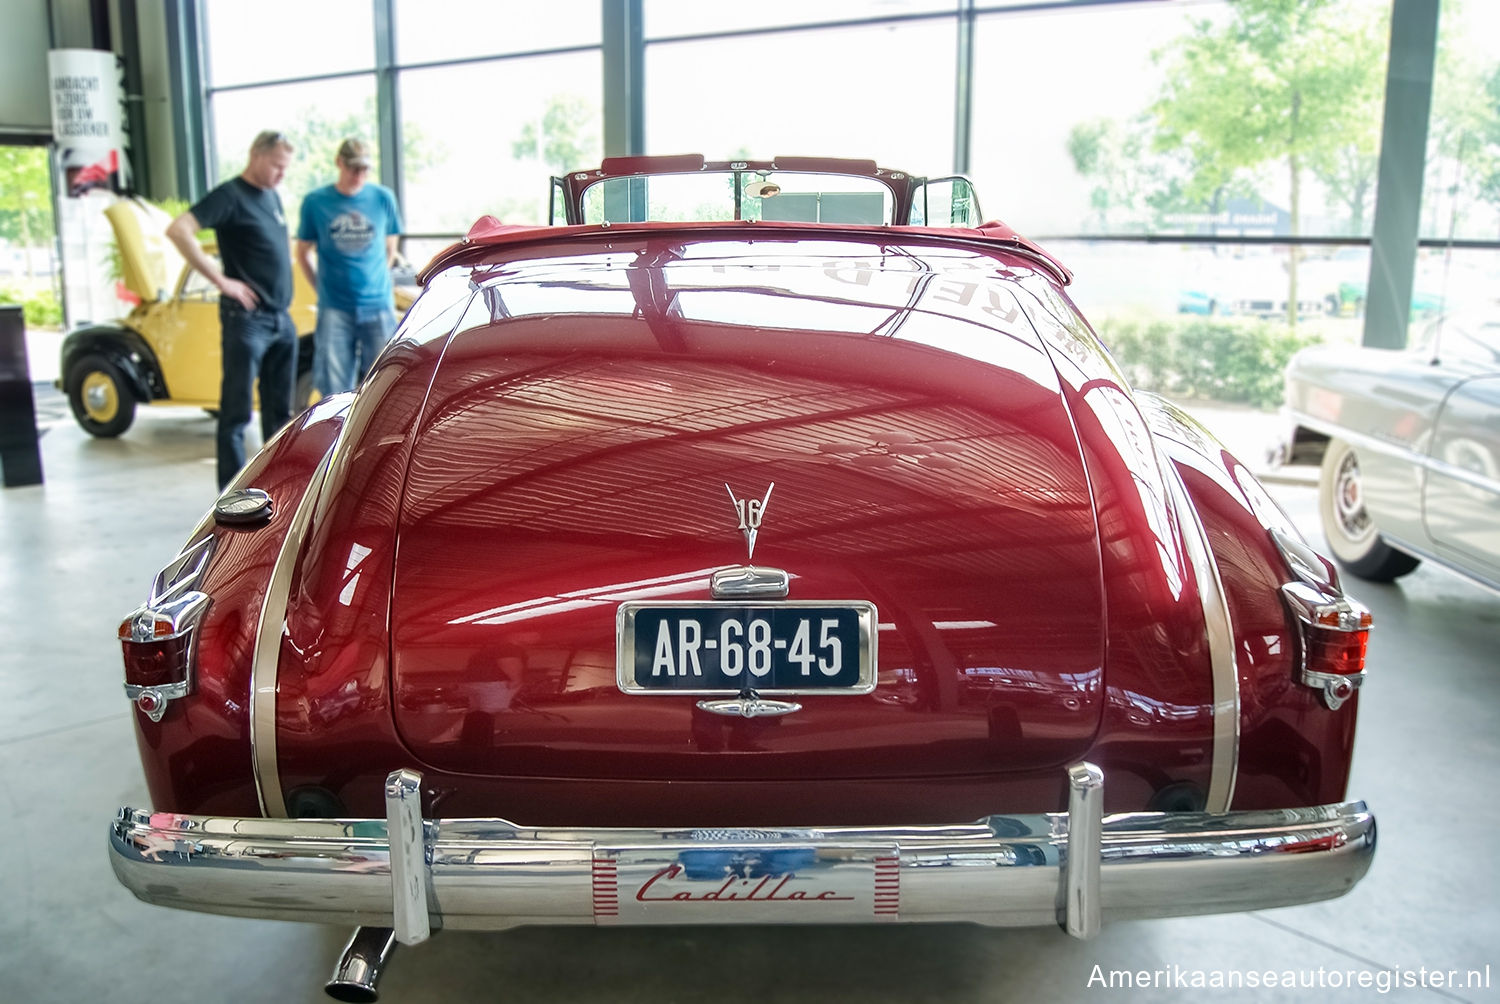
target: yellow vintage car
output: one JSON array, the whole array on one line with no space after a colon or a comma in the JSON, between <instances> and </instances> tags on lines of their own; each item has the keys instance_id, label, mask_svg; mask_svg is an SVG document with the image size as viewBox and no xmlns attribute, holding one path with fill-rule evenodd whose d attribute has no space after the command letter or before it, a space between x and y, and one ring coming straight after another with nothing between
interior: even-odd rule
<instances>
[{"instance_id":1,"label":"yellow vintage car","mask_svg":"<svg viewBox=\"0 0 1500 1004\"><path fill-rule=\"evenodd\" d=\"M197 406L211 411L218 409L221 383L221 359L218 290L187 264L163 233L171 218L160 209L137 199L122 199L105 210L118 242L123 283L141 301L126 317L77 329L68 334L62 344L59 387L66 393L79 426L94 436L119 436L132 424L138 403ZM310 384L317 295L294 265L294 299L289 311L299 336L296 402L303 407L316 395ZM395 296L398 314L403 313L415 291L401 287Z\"/></svg>"}]
</instances>

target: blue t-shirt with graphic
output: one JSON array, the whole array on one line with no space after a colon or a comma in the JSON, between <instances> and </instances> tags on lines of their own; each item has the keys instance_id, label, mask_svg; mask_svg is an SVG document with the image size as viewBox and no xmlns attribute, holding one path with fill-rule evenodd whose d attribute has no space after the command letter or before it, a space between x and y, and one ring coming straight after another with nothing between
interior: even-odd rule
<instances>
[{"instance_id":1,"label":"blue t-shirt with graphic","mask_svg":"<svg viewBox=\"0 0 1500 1004\"><path fill-rule=\"evenodd\" d=\"M403 226L393 193L380 184L366 183L355 195L344 195L332 184L310 192L302 202L297 239L316 243L319 305L346 311L359 311L391 307L392 293L386 250L386 236L400 234Z\"/></svg>"}]
</instances>

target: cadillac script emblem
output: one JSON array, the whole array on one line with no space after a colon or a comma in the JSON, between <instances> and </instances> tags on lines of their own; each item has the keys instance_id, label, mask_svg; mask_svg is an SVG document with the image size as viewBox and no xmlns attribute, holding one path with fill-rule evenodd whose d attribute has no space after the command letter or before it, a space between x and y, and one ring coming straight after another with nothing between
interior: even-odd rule
<instances>
[{"instance_id":1,"label":"cadillac script emblem","mask_svg":"<svg viewBox=\"0 0 1500 1004\"><path fill-rule=\"evenodd\" d=\"M747 563L753 562L753 553L759 529L774 486L774 481L768 487L763 498L759 501L752 498L738 499L727 483L725 484L738 518L738 527L745 537L747 545Z\"/></svg>"}]
</instances>

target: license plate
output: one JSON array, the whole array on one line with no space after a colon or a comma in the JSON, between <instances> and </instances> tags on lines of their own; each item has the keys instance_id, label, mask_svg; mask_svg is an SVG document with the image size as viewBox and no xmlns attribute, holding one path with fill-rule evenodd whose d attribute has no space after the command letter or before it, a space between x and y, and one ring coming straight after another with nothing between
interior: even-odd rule
<instances>
[{"instance_id":1,"label":"license plate","mask_svg":"<svg viewBox=\"0 0 1500 1004\"><path fill-rule=\"evenodd\" d=\"M617 678L622 691L637 693L722 694L753 690L760 694L869 693L875 685L875 607L866 601L769 601L738 603L622 603L618 612Z\"/></svg>"}]
</instances>

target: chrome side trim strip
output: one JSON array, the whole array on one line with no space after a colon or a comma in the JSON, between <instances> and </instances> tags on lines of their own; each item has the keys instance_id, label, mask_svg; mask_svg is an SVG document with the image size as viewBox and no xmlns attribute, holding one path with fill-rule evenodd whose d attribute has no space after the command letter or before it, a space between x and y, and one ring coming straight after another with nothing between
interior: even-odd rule
<instances>
[{"instance_id":1,"label":"chrome side trim strip","mask_svg":"<svg viewBox=\"0 0 1500 1004\"><path fill-rule=\"evenodd\" d=\"M1458 565L1452 557L1444 557L1429 548L1418 546L1403 538L1382 533L1382 540L1391 546L1419 558L1430 561L1489 591L1500 594L1500 580L1492 580L1471 566L1465 567Z\"/></svg>"},{"instance_id":2,"label":"chrome side trim strip","mask_svg":"<svg viewBox=\"0 0 1500 1004\"><path fill-rule=\"evenodd\" d=\"M402 944L415 945L427 940L432 931L428 912L426 843L421 807L421 774L413 770L399 769L388 776L385 787L386 823L390 846L390 863L395 938Z\"/></svg>"},{"instance_id":3,"label":"chrome side trim strip","mask_svg":"<svg viewBox=\"0 0 1500 1004\"><path fill-rule=\"evenodd\" d=\"M272 571L260 615L253 658L249 716L252 762L258 802L264 816L285 817L287 813L280 781L277 757L276 702L279 657L292 573L333 456L337 451L336 444L322 459L296 509Z\"/></svg>"},{"instance_id":4,"label":"chrome side trim strip","mask_svg":"<svg viewBox=\"0 0 1500 1004\"><path fill-rule=\"evenodd\" d=\"M1101 904L1100 900L1103 827L1103 773L1096 765L1081 761L1068 769L1069 788L1067 856L1064 867L1066 877L1064 930L1074 938L1089 939L1097 935L1101 927Z\"/></svg>"},{"instance_id":5,"label":"chrome side trim strip","mask_svg":"<svg viewBox=\"0 0 1500 1004\"><path fill-rule=\"evenodd\" d=\"M1189 498L1180 472L1172 462L1166 461L1163 465L1175 508L1183 525L1184 544L1195 572L1211 656L1214 735L1210 781L1205 807L1209 813L1228 813L1233 797L1239 756L1240 728L1239 718L1240 696L1234 645L1234 632L1226 596L1205 528Z\"/></svg>"},{"instance_id":6,"label":"chrome side trim strip","mask_svg":"<svg viewBox=\"0 0 1500 1004\"><path fill-rule=\"evenodd\" d=\"M1421 462L1428 470L1496 495L1500 495L1500 480L1491 479L1477 472L1428 455L1421 455Z\"/></svg>"},{"instance_id":7,"label":"chrome side trim strip","mask_svg":"<svg viewBox=\"0 0 1500 1004\"><path fill-rule=\"evenodd\" d=\"M1474 471L1461 467L1406 446L1333 424L1296 410L1287 409L1286 414L1295 424L1346 442L1358 448L1398 458L1429 471L1438 473L1491 493L1500 494L1500 482Z\"/></svg>"}]
</instances>

